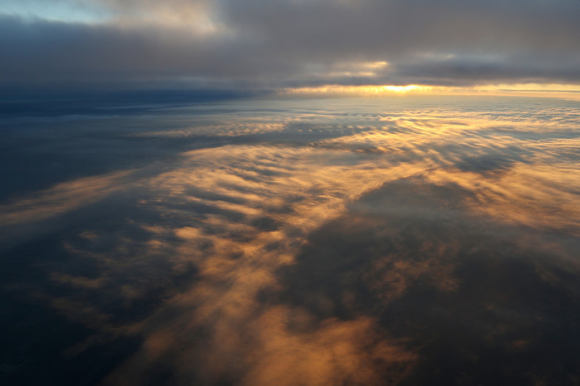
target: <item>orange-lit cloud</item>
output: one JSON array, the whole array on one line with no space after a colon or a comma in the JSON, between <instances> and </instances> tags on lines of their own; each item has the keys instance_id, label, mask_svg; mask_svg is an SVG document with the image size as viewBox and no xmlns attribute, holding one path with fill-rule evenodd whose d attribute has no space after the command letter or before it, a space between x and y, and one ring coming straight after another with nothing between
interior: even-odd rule
<instances>
[{"instance_id":1,"label":"orange-lit cloud","mask_svg":"<svg viewBox=\"0 0 580 386\"><path fill-rule=\"evenodd\" d=\"M52 283L74 289L68 297L44 297L61 313L106 334L140 337L144 342L138 351L112 373L106 383L123 385L144 384L158 366L164 366L182 383L212 384L235 381L247 385L272 385L384 384L386 378L394 385L421 360L418 350L379 325L379 315L366 315L356 307L356 292L343 291L340 305L352 312L347 319L334 316L337 305L315 291L304 293L310 303L296 304L263 300L264 295L292 290L279 272L294 265L313 242L312 236L331 222L347 219L340 234L352 234L361 229L388 245L377 252L357 250L347 258L364 262L362 272L355 272L382 308L406 295L418 282L441 293L455 293L463 283L455 272L464 242L452 233L445 239L424 236L413 222L428 220L451 229L468 220L578 236L580 176L575 153L579 140L570 133L569 123L578 119L574 112L548 108L532 112L499 111L472 113L449 107L385 111L378 104L349 121L340 107L335 117L315 109L301 117L269 123L242 117L238 128L234 117L228 125L192 125L183 129L146 133L150 137L187 139L214 134L219 138L261 134L263 141L187 151L154 174L136 171L81 179L65 183L3 207L7 224L33 223L103 200L115 189L128 189L134 212L146 211L155 215L122 219L133 232L92 228L91 223L77 230L77 236L63 242L63 249L73 257L93 261L94 276L66 272L51 272ZM150 291L159 289L159 306L140 318L114 321L105 301L91 303L94 296L114 299L126 307L149 296ZM357 210L361 198L379 192L396 192L370 208ZM302 144L278 141L267 136L286 131L312 139ZM187 287L175 288L168 277L184 274L192 270ZM432 200L442 207L428 207L430 191L422 192L424 186L448 189ZM340 262L336 255L323 256L324 248L316 260L329 264ZM416 241L410 248L401 227L405 224ZM326 128L328 137L308 137L312 131ZM78 347L77 351L99 343L97 338ZM407 191L399 186L411 180ZM416 198L416 202L404 202L406 197ZM374 224L371 216L381 217Z\"/></svg>"},{"instance_id":2,"label":"orange-lit cloud","mask_svg":"<svg viewBox=\"0 0 580 386\"><path fill-rule=\"evenodd\" d=\"M19 200L15 200L11 203L0 206L0 221L6 226L42 220L61 214L65 213L73 209L98 201L108 194L118 189L122 184L123 179L129 175L131 171L123 171L101 176L83 178L58 184L49 189L38 193L34 196L29 197L25 197Z\"/></svg>"}]
</instances>

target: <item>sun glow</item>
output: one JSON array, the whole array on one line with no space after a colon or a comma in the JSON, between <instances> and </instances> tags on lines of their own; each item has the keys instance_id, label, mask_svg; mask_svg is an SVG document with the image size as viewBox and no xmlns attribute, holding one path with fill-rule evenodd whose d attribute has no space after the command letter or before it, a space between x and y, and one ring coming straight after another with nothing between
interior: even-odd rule
<instances>
[{"instance_id":1,"label":"sun glow","mask_svg":"<svg viewBox=\"0 0 580 386\"><path fill-rule=\"evenodd\" d=\"M378 95L394 93L398 94L414 92L423 93L433 91L433 87L417 85L395 86L391 85L379 86L348 86L328 85L330 86L310 87L296 88L284 90L284 93L291 94L343 94L366 95Z\"/></svg>"},{"instance_id":2,"label":"sun glow","mask_svg":"<svg viewBox=\"0 0 580 386\"><path fill-rule=\"evenodd\" d=\"M313 87L289 88L282 91L283 94L312 95L319 95L323 94L334 95L349 95L376 96L398 94L409 94L414 95L421 94L444 95L476 95L505 96L550 97L576 100L580 100L580 85L546 84L529 84L505 84L465 87L430 86L420 85L406 85L402 86L394 85L370 86L350 86L330 85Z\"/></svg>"},{"instance_id":3,"label":"sun glow","mask_svg":"<svg viewBox=\"0 0 580 386\"><path fill-rule=\"evenodd\" d=\"M384 92L389 92L404 93L412 91L431 91L432 88L427 86L409 85L405 86L382 86L376 91L377 93Z\"/></svg>"}]
</instances>

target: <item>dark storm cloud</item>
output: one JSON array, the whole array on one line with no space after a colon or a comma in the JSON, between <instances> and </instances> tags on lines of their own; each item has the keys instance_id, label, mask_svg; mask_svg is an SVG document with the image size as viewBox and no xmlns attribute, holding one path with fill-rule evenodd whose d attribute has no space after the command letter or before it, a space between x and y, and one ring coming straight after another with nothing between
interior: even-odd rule
<instances>
[{"instance_id":1,"label":"dark storm cloud","mask_svg":"<svg viewBox=\"0 0 580 386\"><path fill-rule=\"evenodd\" d=\"M577 68L580 30L580 3L571 0L543 1L400 1L363 0L271 1L254 0L214 2L175 0L161 4L148 1L95 1L61 1L60 4L84 5L103 10L108 18L94 23L19 18L7 15L0 18L1 80L4 85L74 83L122 87L172 85L187 80L190 85L233 88L245 87L260 88L317 84L391 84L416 83L454 85L467 85L487 83L540 82L576 83L580 80ZM364 73L359 64L386 60L391 65ZM333 74L333 68L342 63L348 70Z\"/></svg>"},{"instance_id":2,"label":"dark storm cloud","mask_svg":"<svg viewBox=\"0 0 580 386\"><path fill-rule=\"evenodd\" d=\"M556 83L577 83L580 79L580 70L577 64L580 62L580 56L571 54L567 57L525 54L527 55L511 55L490 59L483 56L476 57L464 56L458 56L447 59L431 60L426 60L422 62L410 62L405 65L398 66L394 79L407 83L413 83L458 86L484 84L521 82L526 83L540 83L548 81Z\"/></svg>"}]
</instances>

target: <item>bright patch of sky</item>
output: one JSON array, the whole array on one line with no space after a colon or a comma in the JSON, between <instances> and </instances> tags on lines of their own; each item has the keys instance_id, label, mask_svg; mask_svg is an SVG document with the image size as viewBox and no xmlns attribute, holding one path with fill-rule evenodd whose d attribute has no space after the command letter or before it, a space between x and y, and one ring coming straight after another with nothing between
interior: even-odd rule
<instances>
[{"instance_id":1,"label":"bright patch of sky","mask_svg":"<svg viewBox=\"0 0 580 386\"><path fill-rule=\"evenodd\" d=\"M69 2L40 0L0 0L0 15L16 16L25 18L40 19L73 23L91 23L106 21L110 16L105 10L90 6L86 4L73 4Z\"/></svg>"}]
</instances>

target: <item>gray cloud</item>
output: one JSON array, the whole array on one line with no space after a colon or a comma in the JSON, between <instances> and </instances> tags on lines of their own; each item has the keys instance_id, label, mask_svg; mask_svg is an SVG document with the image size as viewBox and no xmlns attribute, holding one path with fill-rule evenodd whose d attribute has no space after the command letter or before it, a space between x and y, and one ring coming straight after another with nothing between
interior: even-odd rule
<instances>
[{"instance_id":1,"label":"gray cloud","mask_svg":"<svg viewBox=\"0 0 580 386\"><path fill-rule=\"evenodd\" d=\"M124 88L137 86L173 85L188 81L187 86L237 88L270 88L300 85L333 84L400 84L415 83L453 85L465 85L514 82L540 82L579 83L580 75L577 66L580 49L580 3L571 0L545 1L469 1L447 0L435 3L422 0L300 1L224 0L217 2L174 0L161 4L152 1L70 0L59 3L89 9L100 9L107 19L97 23L52 21L4 15L0 18L1 82L5 85L72 83ZM390 66L363 74L348 70L330 77L330 69L341 63L362 63L386 61Z\"/></svg>"}]
</instances>

